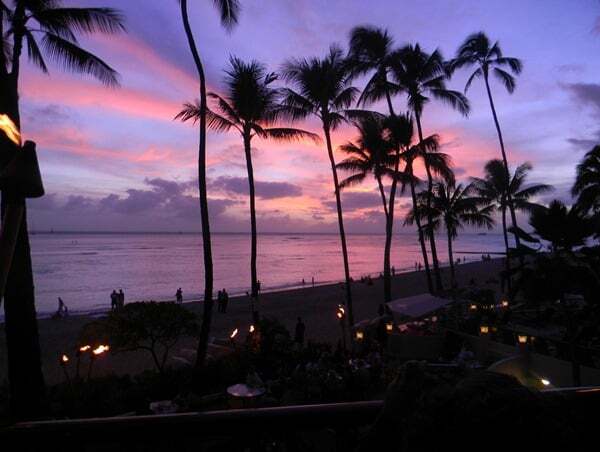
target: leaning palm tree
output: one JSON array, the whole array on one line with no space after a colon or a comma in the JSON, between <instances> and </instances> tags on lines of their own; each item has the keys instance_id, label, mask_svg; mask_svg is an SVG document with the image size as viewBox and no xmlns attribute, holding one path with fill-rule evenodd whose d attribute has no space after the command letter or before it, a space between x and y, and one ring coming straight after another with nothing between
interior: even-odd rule
<instances>
[{"instance_id":1,"label":"leaning palm tree","mask_svg":"<svg viewBox=\"0 0 600 452\"><path fill-rule=\"evenodd\" d=\"M494 226L493 212L495 207L484 197L478 196L476 188L472 183L465 186L442 180L435 183L434 186L431 207L431 215L434 219L436 228L440 227L440 223L443 222L446 230L448 246L448 255L451 277L451 286L456 287L456 279L452 244L458 235L458 230L468 225L490 229ZM426 193L421 193L420 206L423 216L428 216L426 211ZM411 223L415 215L413 210L409 215L408 219Z\"/></svg>"},{"instance_id":2,"label":"leaning palm tree","mask_svg":"<svg viewBox=\"0 0 600 452\"><path fill-rule=\"evenodd\" d=\"M348 310L348 320L351 326L353 321L351 282L339 184L330 133L345 121L343 113L355 100L359 90L349 84L348 67L340 49L332 45L326 58L293 59L285 63L283 67L283 76L294 88L284 88L283 104L286 108L288 117L294 120L303 119L310 116L317 116L321 121L332 171L336 202L338 223L343 255L345 277L346 299Z\"/></svg>"},{"instance_id":3,"label":"leaning palm tree","mask_svg":"<svg viewBox=\"0 0 600 452\"><path fill-rule=\"evenodd\" d=\"M0 0L0 35L3 41L0 50L0 114L7 114L19 129L21 125L19 103L19 78L22 68L23 47L26 45L28 60L45 73L50 72L45 59L51 59L67 70L92 76L108 86L118 86L117 73L103 60L82 48L77 40L76 34L87 35L97 33L111 34L124 31L123 18L118 11L110 8L87 8L65 7L60 0L14 0L11 6ZM17 237L12 265L9 272L4 295L5 326L8 348L8 360L11 409L17 418L39 414L44 388L36 316L33 278L26 215L24 211ZM16 149L8 144L6 137L0 136L0 170L14 158ZM2 195L2 216L6 207L6 193Z\"/></svg>"},{"instance_id":4,"label":"leaning palm tree","mask_svg":"<svg viewBox=\"0 0 600 452\"><path fill-rule=\"evenodd\" d=\"M510 208L508 199L512 199L512 204L515 210L519 210L530 213L541 205L531 201L532 197L552 191L553 187L546 184L535 184L525 186L527 176L532 167L530 163L524 163L518 166L513 174L510 178L508 188L506 183L504 163L498 159L494 159L487 162L484 169L484 178L472 178L473 185L480 196L486 198L489 202L493 204L495 209L501 213L503 234L507 257L510 249L508 240L507 211ZM507 267L510 260L506 259ZM510 270L509 266L506 270Z\"/></svg>"},{"instance_id":5,"label":"leaning palm tree","mask_svg":"<svg viewBox=\"0 0 600 452\"><path fill-rule=\"evenodd\" d=\"M412 124L409 115L391 116L386 117L373 111L353 122L359 133L359 138L338 148L350 156L337 164L337 168L353 173L340 183L340 189L361 183L366 179L369 174L373 175L377 183L382 201L386 222L386 238L384 252L384 302L391 302L391 246L393 231L394 208L398 182L405 184L409 182L405 174L399 171L401 156L396 149L405 148L409 145L412 134ZM385 177L391 177L388 200L383 182Z\"/></svg>"},{"instance_id":6,"label":"leaning palm tree","mask_svg":"<svg viewBox=\"0 0 600 452\"><path fill-rule=\"evenodd\" d=\"M389 80L389 75L394 60L398 58L399 51L393 49L393 39L386 30L370 26L357 26L351 30L349 43L348 62L352 76L360 76L373 72L366 84L358 100L359 104L365 105L370 104L385 98L390 115L395 115L392 103L392 96L398 93L398 86Z\"/></svg>"},{"instance_id":7,"label":"leaning palm tree","mask_svg":"<svg viewBox=\"0 0 600 452\"><path fill-rule=\"evenodd\" d=\"M437 50L430 54L424 52L417 44L404 46L399 52L399 58L395 59L392 69L393 78L399 89L406 93L409 107L414 114L417 125L418 134L420 143L423 143L423 131L421 121L424 108L429 101L431 97L446 103L464 115L469 113L469 102L463 94L446 88L446 81L448 76L445 63L441 53ZM442 289L442 283L434 235L434 231L428 227L427 231L430 243L436 286L437 291ZM433 175L427 159L425 159L425 167L428 183L427 191L428 195L427 205L430 206L433 186ZM427 221L430 226L434 223L432 218L427 217Z\"/></svg>"},{"instance_id":8,"label":"leaning palm tree","mask_svg":"<svg viewBox=\"0 0 600 452\"><path fill-rule=\"evenodd\" d=\"M500 146L506 184L508 184L510 179L509 166L502 133L496 111L489 82L490 71L505 87L508 92L512 94L516 86L516 81L512 74L517 75L522 71L522 62L516 58L504 56L498 42L492 44L488 37L482 31L469 35L458 50L455 59L450 62L449 66L450 72L462 67L474 66L478 68L471 74L466 83L465 88L466 93L474 79L483 77L489 102L497 133ZM512 226L516 233L518 228L515 209L509 192L507 202L511 217ZM518 248L520 243L519 235L515 233L515 240ZM507 72L505 68L509 69L512 73Z\"/></svg>"},{"instance_id":9,"label":"leaning palm tree","mask_svg":"<svg viewBox=\"0 0 600 452\"><path fill-rule=\"evenodd\" d=\"M204 273L204 297L203 314L195 366L197 369L204 365L207 352L210 329L212 319L213 299L213 272L212 251L206 182L206 131L207 103L206 80L203 66L189 22L187 0L179 0L182 20L188 43L199 77L200 87L199 106L200 110L199 119L198 184L203 243ZM212 0L221 17L221 23L226 29L230 29L236 24L240 7L238 0Z\"/></svg>"},{"instance_id":10,"label":"leaning palm tree","mask_svg":"<svg viewBox=\"0 0 600 452\"><path fill-rule=\"evenodd\" d=\"M586 153L582 161L577 165L576 172L576 179L572 189L572 195L577 197L576 205L579 210L584 213L600 213L600 145L596 145L593 149Z\"/></svg>"},{"instance_id":11,"label":"leaning palm tree","mask_svg":"<svg viewBox=\"0 0 600 452\"><path fill-rule=\"evenodd\" d=\"M225 97L215 93L208 94L215 102L215 110L207 109L207 126L215 131L226 132L234 128L239 132L243 140L249 186L251 230L251 294L253 298L258 297L257 258L257 238L255 188L252 158L252 140L256 135L260 138L287 141L307 138L318 140L316 135L306 131L293 128L273 127L278 119L279 107L279 90L271 86L277 78L275 74L267 72L265 66L256 61L246 63L233 56L230 60L230 68L225 71L225 80L226 92ZM176 116L184 121L190 120L197 121L200 116L200 106L197 102L193 104L185 104L184 109Z\"/></svg>"}]
</instances>

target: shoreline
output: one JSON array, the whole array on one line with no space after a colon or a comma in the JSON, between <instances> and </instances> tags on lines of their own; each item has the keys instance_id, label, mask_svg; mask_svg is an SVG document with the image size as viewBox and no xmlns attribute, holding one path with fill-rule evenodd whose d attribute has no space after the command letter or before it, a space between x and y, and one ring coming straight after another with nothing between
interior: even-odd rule
<instances>
[{"instance_id":1,"label":"shoreline","mask_svg":"<svg viewBox=\"0 0 600 452\"><path fill-rule=\"evenodd\" d=\"M301 317L306 326L306 339L334 344L340 339L340 326L335 314L338 304L343 302L345 294L339 282L327 284L284 289L279 291L261 293L257 306L261 316L277 319L293 334L297 318ZM58 319L47 318L38 320L43 372L48 384L53 384L64 380L63 370L59 363L59 358L63 353L72 356L79 343L78 338L82 327L104 313L75 315ZM210 337L227 338L233 329L238 328L244 333L252 322L252 313L248 298L244 296L231 296L227 314L214 311ZM98 376L110 374L123 375L134 375L144 370L153 368L152 358L146 352L123 352L116 354L112 353L98 360L94 366L94 374ZM355 322L374 317L383 298L383 280L377 277L371 286L357 281L352 284L353 306ZM502 259L487 260L461 264L456 267L458 284L464 288L473 279L481 286L492 278L498 279L498 274L503 268ZM413 272L399 273L392 277L392 299L416 295L426 292L425 272ZM194 355L197 343L194 338L183 338L173 349L171 357L187 357ZM5 382L7 377L7 362L4 324L0 324L0 382ZM188 301L183 306L201 317L203 303ZM445 267L441 274L448 285L449 271ZM495 284L490 287L499 290L499 285Z\"/></svg>"}]
</instances>

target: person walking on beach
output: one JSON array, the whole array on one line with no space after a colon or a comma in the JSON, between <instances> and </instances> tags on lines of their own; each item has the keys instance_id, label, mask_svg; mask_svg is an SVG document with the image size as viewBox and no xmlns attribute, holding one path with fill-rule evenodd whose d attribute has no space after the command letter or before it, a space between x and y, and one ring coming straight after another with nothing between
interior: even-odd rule
<instances>
[{"instance_id":1,"label":"person walking on beach","mask_svg":"<svg viewBox=\"0 0 600 452\"><path fill-rule=\"evenodd\" d=\"M223 312L223 297L222 292L220 289L217 293L217 310L219 313Z\"/></svg>"},{"instance_id":2,"label":"person walking on beach","mask_svg":"<svg viewBox=\"0 0 600 452\"><path fill-rule=\"evenodd\" d=\"M112 293L110 294L111 304L111 310L116 310L118 307L118 296L117 292L113 289Z\"/></svg>"},{"instance_id":3,"label":"person walking on beach","mask_svg":"<svg viewBox=\"0 0 600 452\"><path fill-rule=\"evenodd\" d=\"M257 280L257 291L260 295L261 287L261 281L259 280Z\"/></svg>"},{"instance_id":4,"label":"person walking on beach","mask_svg":"<svg viewBox=\"0 0 600 452\"><path fill-rule=\"evenodd\" d=\"M61 297L58 297L58 305L57 316L60 317L67 317L68 315L68 309L66 305L64 303Z\"/></svg>"},{"instance_id":5,"label":"person walking on beach","mask_svg":"<svg viewBox=\"0 0 600 452\"><path fill-rule=\"evenodd\" d=\"M301 317L297 317L297 323L295 328L295 332L294 341L297 344L298 348L302 348L303 346L305 334L306 327L304 323L302 321Z\"/></svg>"},{"instance_id":6,"label":"person walking on beach","mask_svg":"<svg viewBox=\"0 0 600 452\"><path fill-rule=\"evenodd\" d=\"M182 289L180 288L178 288L175 295L176 297L176 302L179 304L181 304L183 301Z\"/></svg>"},{"instance_id":7,"label":"person walking on beach","mask_svg":"<svg viewBox=\"0 0 600 452\"><path fill-rule=\"evenodd\" d=\"M118 306L119 308L123 308L125 303L125 295L122 289L120 289L118 295Z\"/></svg>"},{"instance_id":8,"label":"person walking on beach","mask_svg":"<svg viewBox=\"0 0 600 452\"><path fill-rule=\"evenodd\" d=\"M222 300L223 306L223 313L226 313L229 300L229 296L225 288L222 291L222 296L223 302Z\"/></svg>"},{"instance_id":9,"label":"person walking on beach","mask_svg":"<svg viewBox=\"0 0 600 452\"><path fill-rule=\"evenodd\" d=\"M391 269L392 276L395 276L395 273L396 271L394 266L392 266Z\"/></svg>"}]
</instances>

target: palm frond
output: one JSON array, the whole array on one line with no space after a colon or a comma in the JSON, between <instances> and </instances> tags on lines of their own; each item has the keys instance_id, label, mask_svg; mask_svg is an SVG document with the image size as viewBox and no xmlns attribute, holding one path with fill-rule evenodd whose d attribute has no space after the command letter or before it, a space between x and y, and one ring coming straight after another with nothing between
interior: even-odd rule
<instances>
[{"instance_id":1,"label":"palm frond","mask_svg":"<svg viewBox=\"0 0 600 452\"><path fill-rule=\"evenodd\" d=\"M98 32L105 34L111 34L125 31L124 17L118 10L111 8L64 8L44 8L39 11L34 12L33 16L40 24L41 28L71 41L75 41L74 31L79 33L90 34Z\"/></svg>"},{"instance_id":2,"label":"palm frond","mask_svg":"<svg viewBox=\"0 0 600 452\"><path fill-rule=\"evenodd\" d=\"M41 69L44 73L48 73L48 69L34 36L31 31L26 29L25 32L25 36L27 47L28 52L28 56L34 65Z\"/></svg>"},{"instance_id":3,"label":"palm frond","mask_svg":"<svg viewBox=\"0 0 600 452\"><path fill-rule=\"evenodd\" d=\"M444 102L451 106L454 109L458 111L466 117L469 113L470 109L470 105L468 99L461 93L457 91L442 89L434 89L430 91L435 98Z\"/></svg>"},{"instance_id":4,"label":"palm frond","mask_svg":"<svg viewBox=\"0 0 600 452\"><path fill-rule=\"evenodd\" d=\"M493 72L497 79L502 82L506 89L509 93L513 93L516 87L516 83L514 77L507 72L503 70L498 68L493 68Z\"/></svg>"},{"instance_id":5,"label":"palm frond","mask_svg":"<svg viewBox=\"0 0 600 452\"><path fill-rule=\"evenodd\" d=\"M294 141L292 140L300 141L306 139L313 141L315 143L320 143L321 139L318 135L311 132L299 129L291 128L275 127L277 128L268 128L262 129L264 134L260 136L263 138L267 138L272 139L279 141Z\"/></svg>"},{"instance_id":6,"label":"palm frond","mask_svg":"<svg viewBox=\"0 0 600 452\"><path fill-rule=\"evenodd\" d=\"M241 7L239 0L212 0L215 7L220 14L221 23L225 29L230 30L238 23L238 19Z\"/></svg>"}]
</instances>

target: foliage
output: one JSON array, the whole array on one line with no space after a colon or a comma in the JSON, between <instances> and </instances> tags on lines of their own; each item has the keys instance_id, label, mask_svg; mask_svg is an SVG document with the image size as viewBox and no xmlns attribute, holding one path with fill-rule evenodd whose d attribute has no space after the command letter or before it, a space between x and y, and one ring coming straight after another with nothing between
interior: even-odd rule
<instances>
[{"instance_id":1,"label":"foliage","mask_svg":"<svg viewBox=\"0 0 600 452\"><path fill-rule=\"evenodd\" d=\"M577 196L576 207L583 213L591 213L600 214L600 145L596 145L593 149L588 152L577 166L576 171L576 179L572 189L573 196Z\"/></svg>"},{"instance_id":2,"label":"foliage","mask_svg":"<svg viewBox=\"0 0 600 452\"><path fill-rule=\"evenodd\" d=\"M145 350L151 354L156 367L159 372L164 372L169 353L173 346L184 336L195 336L197 332L196 315L178 304L171 302L158 302L150 301L126 304L123 308L111 312L107 317L91 323L85 326L82 332L81 337L84 342L106 341L114 352Z\"/></svg>"},{"instance_id":3,"label":"foliage","mask_svg":"<svg viewBox=\"0 0 600 452\"><path fill-rule=\"evenodd\" d=\"M530 224L533 228L535 233L542 239L550 242L553 250L571 250L575 247L585 245L586 239L595 233L593 222L587 217L581 214L580 210L574 207L568 208L559 200L553 200L548 207L541 206L533 211L530 218Z\"/></svg>"}]
</instances>

